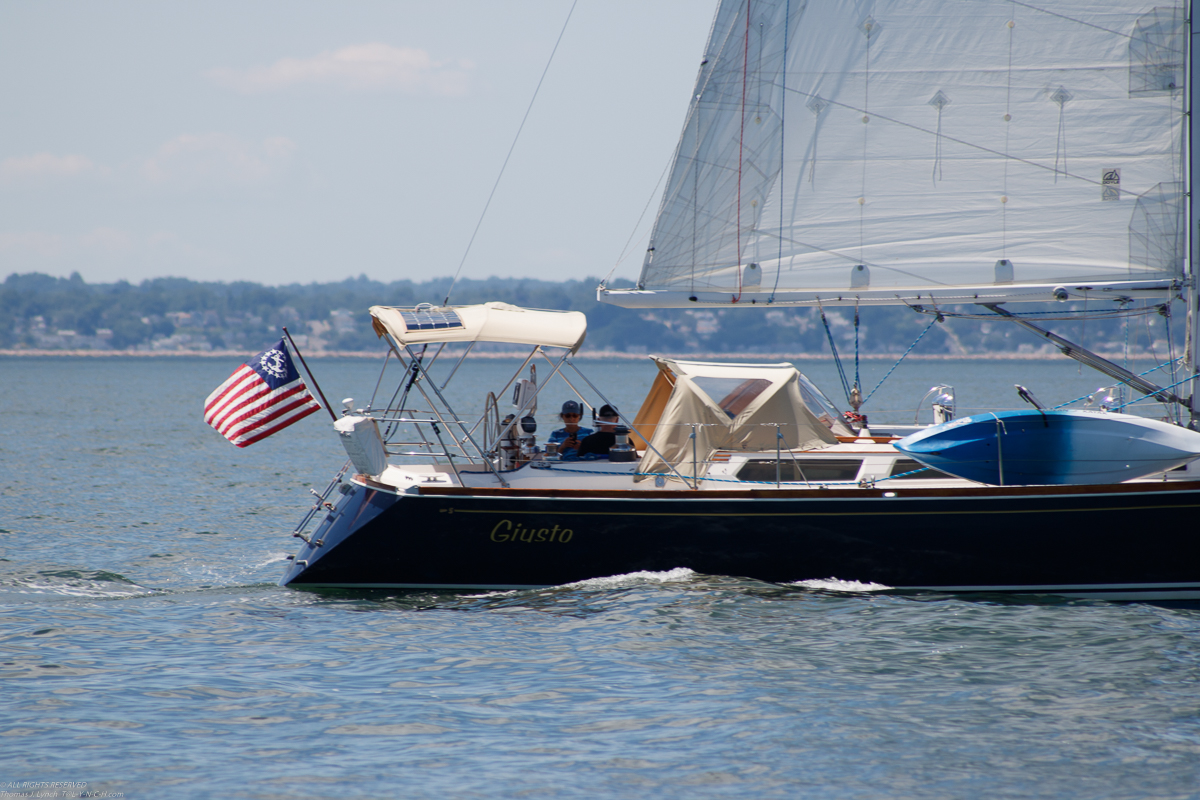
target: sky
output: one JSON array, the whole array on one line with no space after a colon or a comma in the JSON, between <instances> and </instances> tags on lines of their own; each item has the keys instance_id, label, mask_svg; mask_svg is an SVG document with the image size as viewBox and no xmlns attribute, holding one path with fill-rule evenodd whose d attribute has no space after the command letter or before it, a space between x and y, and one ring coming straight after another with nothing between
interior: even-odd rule
<instances>
[{"instance_id":1,"label":"sky","mask_svg":"<svg viewBox=\"0 0 1200 800\"><path fill-rule=\"evenodd\" d=\"M420 281L461 272L464 278L521 277L553 280L607 276L636 278L668 163L675 148L715 7L715 0L579 0L571 13L572 0L393 0L181 3L0 0L0 278L13 273L80 274L89 284L163 277L278 284L338 281L350 277ZM464 254L569 12L570 21L466 260Z\"/></svg>"}]
</instances>

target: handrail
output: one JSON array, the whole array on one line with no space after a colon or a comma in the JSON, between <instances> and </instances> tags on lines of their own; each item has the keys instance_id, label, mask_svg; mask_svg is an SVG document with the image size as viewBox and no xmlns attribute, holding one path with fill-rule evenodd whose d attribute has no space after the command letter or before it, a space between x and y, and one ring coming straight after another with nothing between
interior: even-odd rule
<instances>
[{"instance_id":1,"label":"handrail","mask_svg":"<svg viewBox=\"0 0 1200 800\"><path fill-rule=\"evenodd\" d=\"M492 471L503 486L507 488L508 484L495 468L490 459L487 458L484 452L475 441L463 423L458 422L459 427L465 435L467 441L469 441L479 455L481 459ZM443 407L452 411L452 407L442 394L440 389L437 387L436 382L432 381L425 368L420 361L415 359L415 355L406 344L405 349L414 360L415 365L420 372L430 383L431 387L441 402ZM450 465L462 484L462 480L459 475L457 466L454 462L449 452L441 441L441 438L437 431L436 425L432 425L434 433L438 438L443 447L443 453L450 461ZM430 403L432 413L441 419L441 415L432 402L425 393L420 382L417 383L418 388ZM466 456L465 449L459 442L459 446L463 451ZM443 422L443 424L449 427L448 423Z\"/></svg>"},{"instance_id":2,"label":"handrail","mask_svg":"<svg viewBox=\"0 0 1200 800\"><path fill-rule=\"evenodd\" d=\"M348 459L323 492L319 493L309 490L318 497L317 501L314 505L306 514L294 530L292 535L308 543L312 543L310 539L304 536L304 529L318 512L326 505L328 496L333 489L335 485L339 484L352 463Z\"/></svg>"}]
</instances>

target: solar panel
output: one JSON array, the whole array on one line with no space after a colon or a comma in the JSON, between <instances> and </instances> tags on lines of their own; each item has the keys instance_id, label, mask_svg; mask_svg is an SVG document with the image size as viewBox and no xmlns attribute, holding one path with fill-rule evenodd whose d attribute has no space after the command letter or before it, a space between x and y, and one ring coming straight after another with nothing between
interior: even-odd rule
<instances>
[{"instance_id":1,"label":"solar panel","mask_svg":"<svg viewBox=\"0 0 1200 800\"><path fill-rule=\"evenodd\" d=\"M422 309L413 311L400 311L407 331L435 330L448 329L458 329L465 328L457 313L453 311L431 310Z\"/></svg>"}]
</instances>

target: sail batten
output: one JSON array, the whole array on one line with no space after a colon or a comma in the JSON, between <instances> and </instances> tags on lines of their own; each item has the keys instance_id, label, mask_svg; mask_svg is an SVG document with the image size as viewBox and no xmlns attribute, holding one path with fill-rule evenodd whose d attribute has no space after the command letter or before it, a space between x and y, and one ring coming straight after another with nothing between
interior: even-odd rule
<instances>
[{"instance_id":1,"label":"sail batten","mask_svg":"<svg viewBox=\"0 0 1200 800\"><path fill-rule=\"evenodd\" d=\"M783 302L852 294L878 302L910 302L922 293L999 302L1046 300L1055 288L1100 285L1109 293L1169 290L1184 277L1183 53L1186 29L1182 8L1137 0L1061 0L1051 10L976 0L851 1L727 0L719 6L636 292L603 292L606 302L640 305L725 295L723 303Z\"/></svg>"}]
</instances>

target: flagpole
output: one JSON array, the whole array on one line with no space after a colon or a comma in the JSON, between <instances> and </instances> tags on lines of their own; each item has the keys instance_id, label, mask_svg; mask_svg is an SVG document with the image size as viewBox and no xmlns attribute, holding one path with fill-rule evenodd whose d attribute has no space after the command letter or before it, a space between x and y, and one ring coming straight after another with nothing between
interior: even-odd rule
<instances>
[{"instance_id":1,"label":"flagpole","mask_svg":"<svg viewBox=\"0 0 1200 800\"><path fill-rule=\"evenodd\" d=\"M338 421L336 416L329 404L307 364L287 329L284 325L282 330L290 345L303 366L308 376L321 399L323 404L329 413L335 423Z\"/></svg>"}]
</instances>

